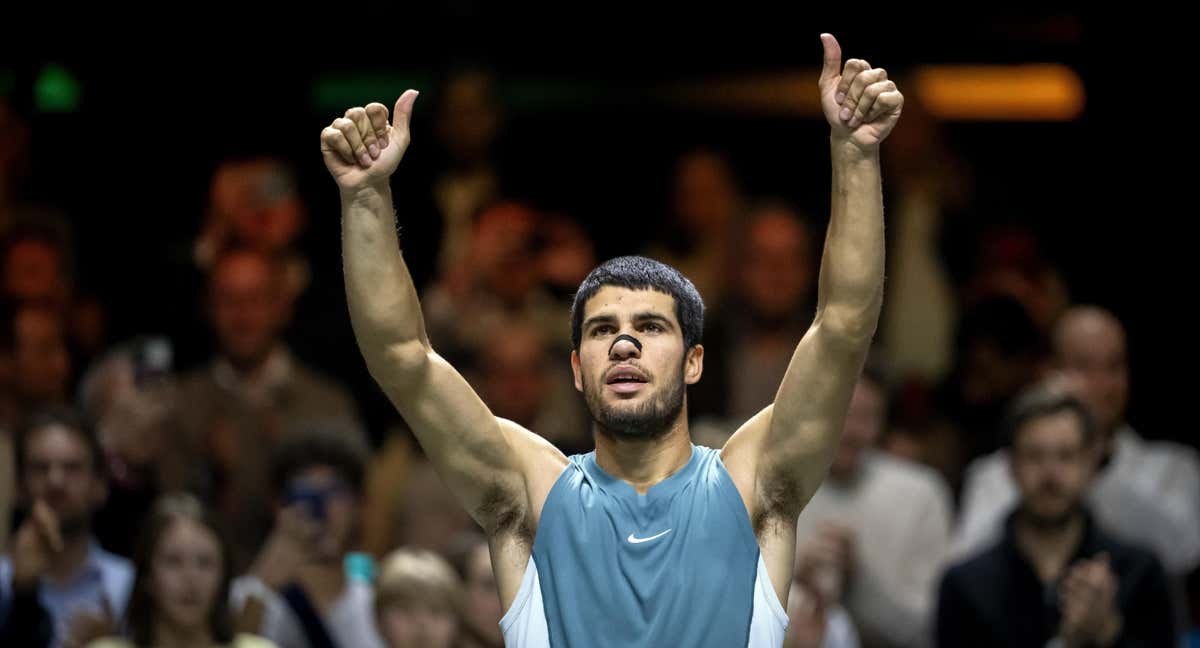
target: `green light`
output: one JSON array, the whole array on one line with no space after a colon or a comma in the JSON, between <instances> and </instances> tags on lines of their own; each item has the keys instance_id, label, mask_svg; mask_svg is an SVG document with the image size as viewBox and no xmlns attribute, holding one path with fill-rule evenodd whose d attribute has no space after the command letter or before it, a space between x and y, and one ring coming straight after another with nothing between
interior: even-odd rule
<instances>
[{"instance_id":1,"label":"green light","mask_svg":"<svg viewBox=\"0 0 1200 648\"><path fill-rule=\"evenodd\" d=\"M38 76L34 86L35 109L39 112L61 113L78 111L82 93L82 89L79 83L68 70L60 65L51 63L46 65Z\"/></svg>"}]
</instances>

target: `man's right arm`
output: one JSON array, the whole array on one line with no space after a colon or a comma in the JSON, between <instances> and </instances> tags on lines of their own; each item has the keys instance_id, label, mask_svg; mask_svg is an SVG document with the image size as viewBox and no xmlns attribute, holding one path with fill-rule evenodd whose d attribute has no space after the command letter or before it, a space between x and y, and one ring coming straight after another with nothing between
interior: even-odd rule
<instances>
[{"instance_id":1,"label":"man's right arm","mask_svg":"<svg viewBox=\"0 0 1200 648\"><path fill-rule=\"evenodd\" d=\"M425 331L418 296L400 250L389 180L409 142L409 120L417 93L409 90L396 102L394 119L389 125L387 109L379 103L351 110L322 132L322 149L327 166L339 185L342 201L343 262L348 303L356 339L370 372L406 420L443 480L472 516L489 533L526 518L529 490L527 476L565 465L565 459L552 446L516 424L495 418L460 374L432 349Z\"/></svg>"}]
</instances>

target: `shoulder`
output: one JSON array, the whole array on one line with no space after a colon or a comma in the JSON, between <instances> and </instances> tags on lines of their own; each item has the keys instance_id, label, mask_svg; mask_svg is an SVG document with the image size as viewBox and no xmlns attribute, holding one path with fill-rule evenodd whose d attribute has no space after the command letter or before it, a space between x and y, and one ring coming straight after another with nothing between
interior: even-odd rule
<instances>
[{"instance_id":1,"label":"shoulder","mask_svg":"<svg viewBox=\"0 0 1200 648\"><path fill-rule=\"evenodd\" d=\"M908 494L933 497L949 497L949 491L944 479L933 469L927 466L881 452L874 452L868 458L870 468L882 486L891 491L898 491Z\"/></svg>"},{"instance_id":2,"label":"shoulder","mask_svg":"<svg viewBox=\"0 0 1200 648\"><path fill-rule=\"evenodd\" d=\"M968 483L973 482L986 482L1008 478L1008 465L1009 459L1007 450L1001 449L976 459L969 463L964 473L964 481Z\"/></svg>"},{"instance_id":3,"label":"shoulder","mask_svg":"<svg viewBox=\"0 0 1200 648\"><path fill-rule=\"evenodd\" d=\"M97 555L96 560L105 578L114 580L122 584L127 583L131 586L135 575L135 568L131 561L122 557L108 552L102 549L96 548Z\"/></svg>"},{"instance_id":4,"label":"shoulder","mask_svg":"<svg viewBox=\"0 0 1200 648\"><path fill-rule=\"evenodd\" d=\"M965 560L952 564L946 571L942 580L942 588L954 591L967 592L982 588L991 590L995 583L995 577L1008 570L1004 560L1004 548L1002 543L997 542L979 553Z\"/></svg>"},{"instance_id":5,"label":"shoulder","mask_svg":"<svg viewBox=\"0 0 1200 648\"><path fill-rule=\"evenodd\" d=\"M1096 544L1099 551L1107 552L1110 557L1110 562L1121 580L1134 580L1163 573L1163 569L1159 561L1152 552L1137 545L1127 543L1101 530L1097 530Z\"/></svg>"}]
</instances>

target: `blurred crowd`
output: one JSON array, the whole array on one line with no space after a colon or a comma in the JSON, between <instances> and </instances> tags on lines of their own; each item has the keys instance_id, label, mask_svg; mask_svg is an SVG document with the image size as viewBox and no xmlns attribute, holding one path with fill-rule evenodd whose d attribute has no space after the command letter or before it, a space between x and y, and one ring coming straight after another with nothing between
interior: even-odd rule
<instances>
[{"instance_id":1,"label":"blurred crowd","mask_svg":"<svg viewBox=\"0 0 1200 648\"><path fill-rule=\"evenodd\" d=\"M340 276L314 264L310 224L293 161L266 154L225 159L215 166L191 245L167 280L187 295L161 302L171 326L126 339L111 339L112 307L86 289L85 240L58 207L26 200L33 143L28 117L0 95L0 646L192 645L196 641L285 647L499 647L502 614L485 538L444 487L399 418L374 415L371 395L320 352L345 306ZM980 228L957 244L956 263L944 255L945 219L973 203L969 166L949 149L939 125L915 104L884 149L889 253L885 309L871 357L854 393L843 437L827 479L800 517L787 646L1040 646L1057 636L1066 645L1174 645L1199 623L1200 463L1193 448L1160 440L1160 431L1133 429L1126 417L1131 383L1128 340L1121 318L1101 305L1079 304L1034 230L1011 224ZM570 454L591 450L590 417L569 376L568 300L598 258L594 227L575 215L532 202L511 189L503 150L505 113L494 77L473 68L447 77L436 95L429 155L438 166L400 209L401 243L418 285L431 344L463 373L496 415L519 422ZM708 308L704 378L687 394L693 442L719 448L743 421L772 401L796 344L813 319L825 219L821 206L747 194L732 159L712 148L684 150L661 183L671 199L657 221L623 241L624 248L673 264L696 284ZM212 349L210 356L183 363L194 348Z\"/></svg>"}]
</instances>

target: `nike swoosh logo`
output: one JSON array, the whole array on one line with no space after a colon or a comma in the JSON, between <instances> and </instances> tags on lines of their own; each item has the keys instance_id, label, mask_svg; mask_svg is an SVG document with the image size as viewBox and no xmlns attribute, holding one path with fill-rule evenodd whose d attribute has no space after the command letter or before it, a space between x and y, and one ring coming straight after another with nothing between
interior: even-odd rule
<instances>
[{"instance_id":1,"label":"nike swoosh logo","mask_svg":"<svg viewBox=\"0 0 1200 648\"><path fill-rule=\"evenodd\" d=\"M661 537L669 533L672 529L668 529L668 530L646 538L638 538L632 533L628 536L627 541L632 544L638 544L651 541Z\"/></svg>"}]
</instances>

